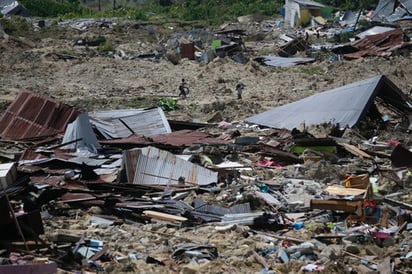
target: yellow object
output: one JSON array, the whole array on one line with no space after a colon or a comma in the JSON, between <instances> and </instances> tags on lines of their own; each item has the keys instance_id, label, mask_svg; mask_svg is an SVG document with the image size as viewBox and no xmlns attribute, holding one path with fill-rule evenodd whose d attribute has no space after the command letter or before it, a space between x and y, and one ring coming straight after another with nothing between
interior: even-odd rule
<instances>
[{"instance_id":1,"label":"yellow object","mask_svg":"<svg viewBox=\"0 0 412 274\"><path fill-rule=\"evenodd\" d=\"M325 25L326 24L326 20L321 16L317 16L314 18L316 22L317 23L321 25Z\"/></svg>"},{"instance_id":2,"label":"yellow object","mask_svg":"<svg viewBox=\"0 0 412 274\"><path fill-rule=\"evenodd\" d=\"M308 24L309 23L311 19L311 15L309 11L310 10L305 9L301 9L300 12L300 17L297 19L296 24L297 26L304 25Z\"/></svg>"}]
</instances>

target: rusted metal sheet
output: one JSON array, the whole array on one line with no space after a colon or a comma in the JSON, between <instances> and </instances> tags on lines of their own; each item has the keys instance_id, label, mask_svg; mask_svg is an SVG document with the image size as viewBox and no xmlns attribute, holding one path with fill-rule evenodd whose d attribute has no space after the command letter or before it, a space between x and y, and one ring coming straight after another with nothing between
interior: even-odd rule
<instances>
[{"instance_id":1,"label":"rusted metal sheet","mask_svg":"<svg viewBox=\"0 0 412 274\"><path fill-rule=\"evenodd\" d=\"M154 143L161 144L172 145L170 146L181 147L190 146L196 144L226 144L232 142L227 140L223 140L211 137L208 133L198 131L186 130L182 130L180 131L176 131L168 134L164 134L152 136Z\"/></svg>"},{"instance_id":2,"label":"rusted metal sheet","mask_svg":"<svg viewBox=\"0 0 412 274\"><path fill-rule=\"evenodd\" d=\"M169 133L152 136L148 138L136 135L131 136L126 138L111 140L100 141L101 144L112 145L138 145L142 146L153 145L160 145L176 147L187 147L196 144L226 144L231 143L231 140L224 140L215 138L204 132L188 130L182 130Z\"/></svg>"},{"instance_id":3,"label":"rusted metal sheet","mask_svg":"<svg viewBox=\"0 0 412 274\"><path fill-rule=\"evenodd\" d=\"M127 181L128 182L132 183L134 180L134 178L136 171L137 166L136 165L139 154L139 149L130 149L132 150L127 150L123 152L123 162L125 165Z\"/></svg>"},{"instance_id":4,"label":"rusted metal sheet","mask_svg":"<svg viewBox=\"0 0 412 274\"><path fill-rule=\"evenodd\" d=\"M148 147L124 152L124 158L126 166L126 172L129 183L138 184L172 185L179 185L179 178L184 178L184 182L186 183L198 185L206 185L217 181L217 172L212 171L203 167L184 160L179 158L175 155L167 151L161 150L154 147Z\"/></svg>"},{"instance_id":5,"label":"rusted metal sheet","mask_svg":"<svg viewBox=\"0 0 412 274\"><path fill-rule=\"evenodd\" d=\"M61 200L67 203L74 202L78 202L94 200L96 199L96 197L90 194L84 193L65 193L61 198Z\"/></svg>"},{"instance_id":6,"label":"rusted metal sheet","mask_svg":"<svg viewBox=\"0 0 412 274\"><path fill-rule=\"evenodd\" d=\"M188 42L190 43L181 43L180 46L180 53L182 58L187 58L191 60L193 60L195 56L195 46L193 42Z\"/></svg>"},{"instance_id":7,"label":"rusted metal sheet","mask_svg":"<svg viewBox=\"0 0 412 274\"><path fill-rule=\"evenodd\" d=\"M35 160L44 159L48 159L49 157L43 154L39 153L32 149L25 149L22 154L19 158L19 161L23 161Z\"/></svg>"},{"instance_id":8,"label":"rusted metal sheet","mask_svg":"<svg viewBox=\"0 0 412 274\"><path fill-rule=\"evenodd\" d=\"M22 92L17 97L4 113L0 119L0 137L5 139L17 140L44 137L54 135L59 133L63 133L68 123L73 121L78 116L78 111L67 105L53 100L47 97L37 94Z\"/></svg>"},{"instance_id":9,"label":"rusted metal sheet","mask_svg":"<svg viewBox=\"0 0 412 274\"><path fill-rule=\"evenodd\" d=\"M351 44L351 46L359 50L357 52L345 54L344 56L350 58L360 58L367 55L379 56L384 57L389 56L395 51L410 45L412 45L412 42L405 42L404 39L405 33L400 29L393 30L373 35L369 35L362 39L356 41Z\"/></svg>"}]
</instances>

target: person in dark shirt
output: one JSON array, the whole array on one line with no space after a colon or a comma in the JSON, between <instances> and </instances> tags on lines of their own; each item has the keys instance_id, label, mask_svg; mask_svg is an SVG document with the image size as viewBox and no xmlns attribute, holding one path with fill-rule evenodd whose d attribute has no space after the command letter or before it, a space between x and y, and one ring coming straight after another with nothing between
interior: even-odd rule
<instances>
[{"instance_id":1,"label":"person in dark shirt","mask_svg":"<svg viewBox=\"0 0 412 274\"><path fill-rule=\"evenodd\" d=\"M189 90L185 81L185 79L182 79L181 83L180 83L178 88L179 90L179 97L180 97L184 99L185 99L187 95Z\"/></svg>"},{"instance_id":2,"label":"person in dark shirt","mask_svg":"<svg viewBox=\"0 0 412 274\"><path fill-rule=\"evenodd\" d=\"M235 88L237 92L237 95L238 99L242 99L242 93L245 86L243 83L239 82L239 84L238 82Z\"/></svg>"}]
</instances>

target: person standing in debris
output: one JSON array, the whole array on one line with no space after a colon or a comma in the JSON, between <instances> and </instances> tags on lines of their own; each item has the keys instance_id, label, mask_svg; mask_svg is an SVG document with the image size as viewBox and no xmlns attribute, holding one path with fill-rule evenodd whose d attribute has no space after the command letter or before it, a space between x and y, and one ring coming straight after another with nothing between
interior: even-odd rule
<instances>
[{"instance_id":1,"label":"person standing in debris","mask_svg":"<svg viewBox=\"0 0 412 274\"><path fill-rule=\"evenodd\" d=\"M182 79L182 80L178 88L179 90L179 97L183 98L184 99L185 99L189 91L189 90L185 81L185 79Z\"/></svg>"},{"instance_id":2,"label":"person standing in debris","mask_svg":"<svg viewBox=\"0 0 412 274\"><path fill-rule=\"evenodd\" d=\"M238 99L242 99L242 93L245 86L243 83L239 82L239 84L238 82L235 88L237 92L237 97Z\"/></svg>"}]
</instances>

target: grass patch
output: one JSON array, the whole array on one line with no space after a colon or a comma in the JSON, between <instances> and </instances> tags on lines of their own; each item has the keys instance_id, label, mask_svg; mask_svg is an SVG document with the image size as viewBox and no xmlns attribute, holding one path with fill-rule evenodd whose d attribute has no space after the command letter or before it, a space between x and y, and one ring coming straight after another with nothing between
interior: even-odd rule
<instances>
[{"instance_id":1,"label":"grass patch","mask_svg":"<svg viewBox=\"0 0 412 274\"><path fill-rule=\"evenodd\" d=\"M304 66L303 68L302 66L301 72L305 74L310 75L321 74L323 72L323 68L320 66Z\"/></svg>"},{"instance_id":2,"label":"grass patch","mask_svg":"<svg viewBox=\"0 0 412 274\"><path fill-rule=\"evenodd\" d=\"M29 33L31 29L31 25L25 19L25 18L18 16L12 16L8 18L6 17L1 17L0 19L0 23L3 27L4 31L9 35L13 35L22 36Z\"/></svg>"},{"instance_id":3,"label":"grass patch","mask_svg":"<svg viewBox=\"0 0 412 274\"><path fill-rule=\"evenodd\" d=\"M99 52L104 53L114 52L114 47L113 43L111 39L106 39L103 37L101 37L105 40L101 42L97 49L98 49Z\"/></svg>"}]
</instances>

